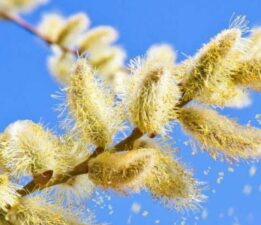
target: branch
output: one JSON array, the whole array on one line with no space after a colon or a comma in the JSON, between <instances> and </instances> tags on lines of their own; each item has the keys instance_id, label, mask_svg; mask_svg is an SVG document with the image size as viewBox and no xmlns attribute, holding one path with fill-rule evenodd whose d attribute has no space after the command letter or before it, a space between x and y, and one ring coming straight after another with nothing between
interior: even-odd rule
<instances>
[{"instance_id":1,"label":"branch","mask_svg":"<svg viewBox=\"0 0 261 225\"><path fill-rule=\"evenodd\" d=\"M138 129L140 128L134 128L134 129L130 135L126 138L114 146L112 149L113 152L121 151L125 150L129 150L133 148L133 145L136 140L143 136L143 133Z\"/></svg>"},{"instance_id":2,"label":"branch","mask_svg":"<svg viewBox=\"0 0 261 225\"><path fill-rule=\"evenodd\" d=\"M34 192L38 190L40 190L66 182L72 177L88 173L88 164L91 159L97 156L103 152L104 152L104 149L100 147L97 147L95 151L83 162L76 166L73 170L69 172L65 175L61 175L57 176L58 178L53 181L50 181L52 176L52 171L47 171L37 176L31 181L27 184L21 189L17 191L22 197ZM143 133L137 128L135 128L129 136L114 146L112 149L113 152L119 151L128 150L132 149L134 141L138 139L143 136Z\"/></svg>"},{"instance_id":3,"label":"branch","mask_svg":"<svg viewBox=\"0 0 261 225\"><path fill-rule=\"evenodd\" d=\"M26 21L22 18L16 15L11 14L0 10L0 16L9 21L13 23L19 27L30 33L43 41L48 45L56 45L64 51L72 54L76 56L78 56L78 51L76 50L70 49L64 46L60 45L54 41L51 40L47 37L43 35L32 25Z\"/></svg>"}]
</instances>

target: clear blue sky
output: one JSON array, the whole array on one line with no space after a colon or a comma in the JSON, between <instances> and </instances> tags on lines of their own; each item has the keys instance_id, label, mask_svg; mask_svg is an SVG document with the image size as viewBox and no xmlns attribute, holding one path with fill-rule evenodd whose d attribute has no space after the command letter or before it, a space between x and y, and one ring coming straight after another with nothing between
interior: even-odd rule
<instances>
[{"instance_id":1,"label":"clear blue sky","mask_svg":"<svg viewBox=\"0 0 261 225\"><path fill-rule=\"evenodd\" d=\"M261 0L137 0L54 0L46 6L25 17L31 22L36 24L42 13L48 11L58 11L66 15L82 11L87 13L92 21L92 26L108 24L117 28L120 33L120 44L126 49L130 58L144 53L149 46L155 43L167 42L173 45L179 53L179 61L183 58L181 53L192 55L205 42L218 32L227 27L233 14L238 15L246 15L252 26L261 25ZM186 224L213 225L261 225L261 166L257 163L241 163L237 165L229 165L225 163L212 161L208 155L200 151L196 156L192 156L190 147L184 145L183 141L188 139L177 128L174 135L180 150L178 155L189 167L193 168L198 179L208 182L208 189L206 193L209 197L208 201L201 208L208 212L207 218L202 219L202 210L197 213L188 212L184 214L178 214L174 211L167 210L161 205L150 198L149 194L145 193L128 197L119 197L113 194L111 201L105 198L104 209L91 201L87 203L96 211L98 221L109 222L114 225L121 225L128 224L139 225L151 225L157 223L165 225L181 224L182 217L186 218ZM48 74L46 63L46 58L50 51L41 41L11 24L0 22L0 130L4 129L9 123L19 119L30 119L37 122L42 121L52 127L57 126L57 114L53 109L57 102L49 96L58 90L57 84ZM252 93L253 105L247 108L239 110L224 110L223 113L239 120L243 125L251 120L251 124L258 126L254 116L260 112L261 98L257 93ZM141 212L135 215L131 210L131 205L135 202L141 205ZM249 170L254 164L257 169L255 176L249 176ZM252 187L252 192L248 195L243 193L243 188ZM224 172L224 179L217 185L217 178ZM114 213L110 216L108 207L111 203ZM228 172L229 167L234 168L234 172ZM141 215L145 211L149 211L147 216ZM208 176L203 173L208 170Z\"/></svg>"}]
</instances>

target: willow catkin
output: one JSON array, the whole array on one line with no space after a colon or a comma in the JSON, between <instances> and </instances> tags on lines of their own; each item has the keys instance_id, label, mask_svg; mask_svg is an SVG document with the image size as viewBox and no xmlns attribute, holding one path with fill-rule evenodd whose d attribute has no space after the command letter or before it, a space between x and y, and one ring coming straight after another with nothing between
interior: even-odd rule
<instances>
[{"instance_id":1,"label":"willow catkin","mask_svg":"<svg viewBox=\"0 0 261 225\"><path fill-rule=\"evenodd\" d=\"M61 173L68 167L59 160L59 146L56 137L49 131L44 130L42 126L26 119L21 121L17 121L11 124L6 128L4 132L5 140L2 144L1 152L6 165L10 169L10 173L15 176L26 175L35 175L44 172L48 170L53 170L54 174Z\"/></svg>"},{"instance_id":2,"label":"willow catkin","mask_svg":"<svg viewBox=\"0 0 261 225\"><path fill-rule=\"evenodd\" d=\"M55 78L58 81L62 84L66 86L68 85L70 78L70 74L72 70L73 66L75 62L75 57L74 55L70 53L64 52L57 48L53 48L53 55L49 56L48 61L48 68L50 72Z\"/></svg>"},{"instance_id":3,"label":"willow catkin","mask_svg":"<svg viewBox=\"0 0 261 225\"><path fill-rule=\"evenodd\" d=\"M196 210L205 197L201 192L200 187L200 183L193 178L193 174L189 171L184 168L181 163L174 159L171 155L167 154L161 150L157 149L151 149L150 151L154 156L155 159L154 166L151 170L146 177L144 181L147 188L151 193L153 197L161 201L165 206L179 210L188 209Z\"/></svg>"},{"instance_id":4,"label":"willow catkin","mask_svg":"<svg viewBox=\"0 0 261 225\"><path fill-rule=\"evenodd\" d=\"M167 69L171 69L173 68L176 57L176 54L171 46L167 44L155 44L149 48L146 54L147 54L147 61L150 62L151 62L151 64L159 62L164 63L165 66L169 68Z\"/></svg>"},{"instance_id":5,"label":"willow catkin","mask_svg":"<svg viewBox=\"0 0 261 225\"><path fill-rule=\"evenodd\" d=\"M18 225L41 225L45 224L52 225L84 225L78 221L76 217L74 217L71 213L64 209L59 206L51 204L46 203L42 198L38 197L31 197L33 198L24 197L14 206L9 210L7 214L6 219L12 223Z\"/></svg>"},{"instance_id":6,"label":"willow catkin","mask_svg":"<svg viewBox=\"0 0 261 225\"><path fill-rule=\"evenodd\" d=\"M231 75L234 83L241 86L247 87L253 89L257 91L261 91L261 58L249 58L251 59L244 60L240 62L237 68L233 71Z\"/></svg>"},{"instance_id":7,"label":"willow catkin","mask_svg":"<svg viewBox=\"0 0 261 225\"><path fill-rule=\"evenodd\" d=\"M93 182L92 182L87 174L82 174L84 175L79 175L71 178L67 181L64 183L58 185L60 186L55 186L48 188L45 192L41 192L43 196L51 196L55 201L56 202L69 207L73 205L78 205L86 202L86 200L90 199L94 192L95 188L95 186Z\"/></svg>"},{"instance_id":8,"label":"willow catkin","mask_svg":"<svg viewBox=\"0 0 261 225\"><path fill-rule=\"evenodd\" d=\"M19 189L19 185L17 185L11 182L8 177L7 175L0 175L0 197L1 195L0 202L0 208L1 210L8 211L8 207L15 205L18 201L19 197L20 197L17 191Z\"/></svg>"},{"instance_id":9,"label":"willow catkin","mask_svg":"<svg viewBox=\"0 0 261 225\"><path fill-rule=\"evenodd\" d=\"M108 78L108 76L112 75L116 73L123 68L126 55L125 51L121 48L117 46L109 46L105 47L103 46L99 46L101 47L95 49L95 51L91 51L90 54L89 58L89 62L92 66L92 67L96 69L98 73Z\"/></svg>"},{"instance_id":10,"label":"willow catkin","mask_svg":"<svg viewBox=\"0 0 261 225\"><path fill-rule=\"evenodd\" d=\"M57 42L55 41L57 40L59 35L66 25L66 19L62 16L60 14L54 13L49 13L43 15L40 22L37 27L37 30L45 37L49 40L53 42Z\"/></svg>"},{"instance_id":11,"label":"willow catkin","mask_svg":"<svg viewBox=\"0 0 261 225\"><path fill-rule=\"evenodd\" d=\"M133 191L138 191L143 185L143 180L154 164L154 157L147 151L132 150L132 151L120 153L115 153L105 152L101 154L95 158L90 160L88 164L89 172L89 177L95 184L100 186L104 188L112 188L118 191L126 191L129 189Z\"/></svg>"},{"instance_id":12,"label":"willow catkin","mask_svg":"<svg viewBox=\"0 0 261 225\"><path fill-rule=\"evenodd\" d=\"M20 13L29 12L36 8L38 6L47 2L49 0L1 0L0 3L0 9L3 10L12 12L16 13ZM1 18L1 14L0 16Z\"/></svg>"},{"instance_id":13,"label":"willow catkin","mask_svg":"<svg viewBox=\"0 0 261 225\"><path fill-rule=\"evenodd\" d=\"M240 61L244 54L237 50L230 53L230 57L226 59L226 61L221 67L217 68L214 73L208 81L204 88L204 91L199 94L195 99L206 104L219 106L226 107L230 107L241 108L250 105L251 101L247 90L236 85L233 81L231 77L231 73L238 67ZM189 58L174 67L173 72L173 76L181 83L189 77L189 71L191 71L195 63L193 58Z\"/></svg>"},{"instance_id":14,"label":"willow catkin","mask_svg":"<svg viewBox=\"0 0 261 225\"><path fill-rule=\"evenodd\" d=\"M90 197L95 189L94 184L90 180L87 174L85 174L72 177L64 183L50 187L49 187L44 194L48 196L50 195L54 198L56 202L59 202L64 205L70 206L74 204L79 204ZM72 139L71 134L60 138L60 146L61 146L60 150L61 156L59 160L64 162L67 166L71 170L84 161L91 155L91 151L87 149L85 144L80 141Z\"/></svg>"},{"instance_id":15,"label":"willow catkin","mask_svg":"<svg viewBox=\"0 0 261 225\"><path fill-rule=\"evenodd\" d=\"M78 38L80 38L80 36L87 28L89 24L89 19L85 13L78 13L69 17L65 25L61 31L60 32L55 42L60 45L65 46L71 46L71 43L74 43L75 46L78 41Z\"/></svg>"},{"instance_id":16,"label":"willow catkin","mask_svg":"<svg viewBox=\"0 0 261 225\"><path fill-rule=\"evenodd\" d=\"M99 26L87 31L87 33L83 35L83 37L80 41L79 47L79 51L80 53L87 52L92 52L96 50L94 49L101 48L108 46L117 40L118 36L118 32L112 27L108 26Z\"/></svg>"},{"instance_id":17,"label":"willow catkin","mask_svg":"<svg viewBox=\"0 0 261 225\"><path fill-rule=\"evenodd\" d=\"M158 149L146 148L142 148L122 153L112 153L106 152L91 160L88 165L89 169L89 175L95 184L99 185L104 188L112 188L117 191L130 191L135 192L139 191L143 188L147 188L151 193L153 197L161 201L166 205L170 207L174 207L179 210L185 208L194 208L202 201L203 197L200 192L199 187L199 183L193 179L192 174L184 169L180 164L169 155Z\"/></svg>"},{"instance_id":18,"label":"willow catkin","mask_svg":"<svg viewBox=\"0 0 261 225\"><path fill-rule=\"evenodd\" d=\"M191 68L181 86L184 92L182 102L187 102L201 95L204 95L204 91L209 88L214 89L215 87L215 83L224 83L228 80L224 73L220 74L220 71L222 71L222 67L227 66L227 59L234 54L229 54L238 47L241 39L241 30L236 28L231 29L225 30L219 34L201 49L199 51L195 57L194 64ZM216 72L217 69L219 72Z\"/></svg>"},{"instance_id":19,"label":"willow catkin","mask_svg":"<svg viewBox=\"0 0 261 225\"><path fill-rule=\"evenodd\" d=\"M245 127L240 125L224 116L218 114L216 111L199 107L187 107L180 110L178 119L186 131L194 137L200 144L202 148L207 150L215 160L219 155L222 155L229 159L237 160L242 159L258 159L261 155L261 130L251 127Z\"/></svg>"},{"instance_id":20,"label":"willow catkin","mask_svg":"<svg viewBox=\"0 0 261 225\"><path fill-rule=\"evenodd\" d=\"M254 28L251 32L251 34L249 38L250 42L250 46L249 53L250 56L256 58L260 58L261 56L261 27L258 27Z\"/></svg>"},{"instance_id":21,"label":"willow catkin","mask_svg":"<svg viewBox=\"0 0 261 225\"><path fill-rule=\"evenodd\" d=\"M110 93L106 93L102 86L99 86L93 72L91 68L85 59L80 59L76 64L74 69L71 75L70 83L67 92L67 102L69 111L73 116L75 120L75 127L79 132L82 139L86 142L91 143L97 146L104 147L111 143L113 137L115 133L119 128L121 117L119 108L115 107L115 103L113 97Z\"/></svg>"},{"instance_id":22,"label":"willow catkin","mask_svg":"<svg viewBox=\"0 0 261 225\"><path fill-rule=\"evenodd\" d=\"M129 88L129 100L128 102L131 120L143 133L164 133L165 131L166 125L170 120L175 118L175 114L174 107L180 97L180 93L176 83L172 78L171 71L174 62L172 61L174 53L170 54L165 54L163 58L161 58L161 54L165 51L156 51L155 48L153 50L149 50L146 60L136 60L131 67L132 77ZM165 60L168 56L169 60Z\"/></svg>"}]
</instances>

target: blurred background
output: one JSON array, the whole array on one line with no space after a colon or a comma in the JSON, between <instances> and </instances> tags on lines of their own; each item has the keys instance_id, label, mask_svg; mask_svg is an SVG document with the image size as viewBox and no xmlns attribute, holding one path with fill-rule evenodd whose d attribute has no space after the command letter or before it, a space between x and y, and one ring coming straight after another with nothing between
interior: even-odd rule
<instances>
[{"instance_id":1,"label":"blurred background","mask_svg":"<svg viewBox=\"0 0 261 225\"><path fill-rule=\"evenodd\" d=\"M81 11L87 13L91 20L91 26L104 25L112 25L120 32L119 44L126 49L129 59L144 54L147 48L156 43L169 43L173 45L178 54L178 62L188 55L193 55L202 44L207 42L221 30L228 27L232 17L236 15L246 15L250 27L261 25L261 0L255 0L210 0L94 0L53 0L24 17L33 24L37 24L44 12L58 12L66 16ZM126 224L143 225L161 224L166 225L204 224L215 225L261 225L261 166L254 162L242 162L231 165L227 163L213 160L205 152L192 150L188 137L182 134L181 130L177 125L173 133L176 143L172 146L178 148L178 156L188 167L192 169L198 179L207 183L205 193L208 197L207 201L198 212L189 212L179 213L165 208L146 193L128 196L119 196L109 192L99 192L85 204L96 214L98 222L107 222L114 225L122 225ZM0 20L0 126L1 131L11 122L21 119L30 119L36 122L40 121L52 128L57 128L59 119L54 109L58 102L50 96L60 89L56 81L47 73L46 58L51 50L40 40L14 25ZM222 113L236 119L242 124L249 124L260 127L257 118L261 108L261 99L259 94L252 92L252 105L243 109L223 109Z\"/></svg>"}]
</instances>

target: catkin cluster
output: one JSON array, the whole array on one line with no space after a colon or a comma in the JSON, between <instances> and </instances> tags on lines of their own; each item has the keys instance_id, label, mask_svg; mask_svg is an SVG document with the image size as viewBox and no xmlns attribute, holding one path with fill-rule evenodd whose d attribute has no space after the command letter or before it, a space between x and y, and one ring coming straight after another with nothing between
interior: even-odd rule
<instances>
[{"instance_id":1,"label":"catkin cluster","mask_svg":"<svg viewBox=\"0 0 261 225\"><path fill-rule=\"evenodd\" d=\"M134 124L139 127L140 130L145 133L159 134L164 133L167 124L170 120L174 120L176 118L175 111L175 106L179 100L180 96L180 91L177 84L173 78L172 80L172 72L175 58L175 54L171 47L167 45L157 45L149 49L145 59L137 58L131 66L131 78L129 88L128 105L131 119Z\"/></svg>"},{"instance_id":2,"label":"catkin cluster","mask_svg":"<svg viewBox=\"0 0 261 225\"><path fill-rule=\"evenodd\" d=\"M248 126L243 126L212 109L203 105L227 107L242 107L250 104L248 93L251 89L261 91L261 33L260 28L253 29L248 37L244 32L244 27L241 19L237 19L237 24L219 33L200 49L195 55L179 63L175 62L177 55L169 44L159 44L151 46L143 57L138 57L130 61L129 68L124 65L125 51L115 43L118 37L118 32L110 26L89 27L90 22L86 13L79 13L66 18L58 14L46 14L37 27L37 34L52 46L52 54L48 59L48 66L51 73L64 87L64 102L66 117L62 124L67 127L58 135L43 126L30 120L19 120L9 125L0 135L0 224L33 225L71 225L84 224L68 212L75 207L79 210L81 203L91 196L96 187L113 190L118 193L128 194L145 190L149 191L153 197L168 207L178 209L194 209L205 200L201 185L194 177L192 171L184 167L182 163L166 151L166 145L162 146L150 140L156 136L164 142L167 138L171 139L174 134L170 132L173 122L180 123L186 133L190 134L214 159L222 157L231 161L248 160L258 160L261 155L261 129ZM2 10L12 13L22 12L42 2L41 0L1 0L0 5L0 18ZM33 180L27 185L23 187L16 184L29 177ZM128 137L124 134L125 128L136 126ZM28 194L38 191L41 197ZM190 102L195 102L191 107Z\"/></svg>"},{"instance_id":3,"label":"catkin cluster","mask_svg":"<svg viewBox=\"0 0 261 225\"><path fill-rule=\"evenodd\" d=\"M88 29L90 23L87 15L83 13L79 13L71 16L67 19L58 14L46 14L38 26L39 32L51 42L53 43L53 54L48 59L48 66L51 73L59 81L64 85L67 86L70 79L71 70L77 59L77 54L80 55L84 54L88 56L89 63L107 83L111 84L114 87L115 91L122 91L120 81L126 77L126 71L124 70L125 52L120 46L114 44L118 38L118 33L112 26L100 26ZM68 51L68 48L76 52Z\"/></svg>"}]
</instances>

